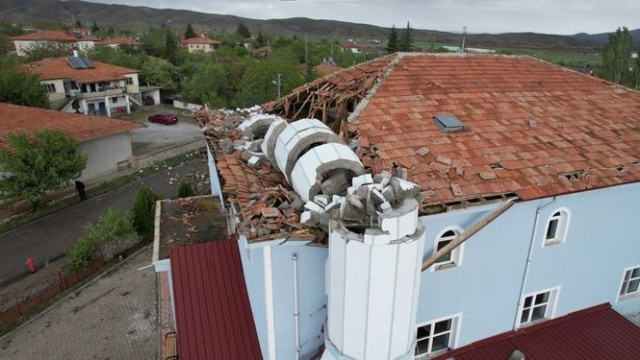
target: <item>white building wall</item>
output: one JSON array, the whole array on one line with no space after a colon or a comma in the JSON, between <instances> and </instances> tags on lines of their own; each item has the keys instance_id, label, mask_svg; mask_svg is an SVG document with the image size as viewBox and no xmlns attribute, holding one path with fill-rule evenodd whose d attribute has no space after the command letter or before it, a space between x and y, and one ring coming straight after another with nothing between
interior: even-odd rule
<instances>
[{"instance_id":1,"label":"white building wall","mask_svg":"<svg viewBox=\"0 0 640 360\"><path fill-rule=\"evenodd\" d=\"M88 156L87 165L81 175L80 180L84 181L92 179L118 170L118 163L125 161L131 161L132 157L131 140L129 132L81 143L79 145L79 152Z\"/></svg>"}]
</instances>

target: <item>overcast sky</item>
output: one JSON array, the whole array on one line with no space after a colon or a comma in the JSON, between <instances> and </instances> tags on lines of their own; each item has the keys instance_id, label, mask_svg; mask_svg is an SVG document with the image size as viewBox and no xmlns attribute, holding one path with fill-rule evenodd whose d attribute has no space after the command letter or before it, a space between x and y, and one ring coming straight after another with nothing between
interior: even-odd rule
<instances>
[{"instance_id":1,"label":"overcast sky","mask_svg":"<svg viewBox=\"0 0 640 360\"><path fill-rule=\"evenodd\" d=\"M401 28L409 20L414 28L460 32L464 24L470 33L487 32L491 33L532 31L541 33L570 34L581 32L596 33L613 31L619 26L625 25L631 29L640 28L640 0L398 0L394 1L374 0L181 0L88 0L95 2L131 5L142 5L157 8L183 9L203 12L234 15L258 19L266 19L296 17L306 17L318 19L329 19L372 24L386 27L394 24Z\"/></svg>"}]
</instances>

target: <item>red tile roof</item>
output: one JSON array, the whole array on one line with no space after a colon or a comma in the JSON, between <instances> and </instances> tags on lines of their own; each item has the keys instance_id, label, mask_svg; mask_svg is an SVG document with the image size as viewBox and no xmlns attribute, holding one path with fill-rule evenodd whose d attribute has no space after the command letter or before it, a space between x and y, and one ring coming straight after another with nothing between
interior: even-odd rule
<instances>
[{"instance_id":1,"label":"red tile roof","mask_svg":"<svg viewBox=\"0 0 640 360\"><path fill-rule=\"evenodd\" d=\"M0 148L8 148L7 135L11 133L21 132L32 135L35 131L50 130L60 130L67 136L74 138L80 143L121 133L143 127L140 123L129 121L112 119L103 117L89 116L65 112L0 103L0 118L2 122L0 129Z\"/></svg>"},{"instance_id":2,"label":"red tile roof","mask_svg":"<svg viewBox=\"0 0 640 360\"><path fill-rule=\"evenodd\" d=\"M520 350L525 356L527 360L575 360L596 359L639 360L640 336L640 328L612 309L609 304L602 304L535 325L495 336L446 353L434 359L437 360L483 360L506 359L516 350Z\"/></svg>"},{"instance_id":3,"label":"red tile roof","mask_svg":"<svg viewBox=\"0 0 640 360\"><path fill-rule=\"evenodd\" d=\"M33 41L39 41L48 40L53 41L74 42L79 40L76 36L71 33L65 31L57 30L43 30L13 37L12 36L12 40Z\"/></svg>"},{"instance_id":4,"label":"red tile roof","mask_svg":"<svg viewBox=\"0 0 640 360\"><path fill-rule=\"evenodd\" d=\"M323 76L331 74L341 70L343 70L343 68L339 66L323 63L321 64L320 64L313 68L317 71L317 72Z\"/></svg>"},{"instance_id":5,"label":"red tile roof","mask_svg":"<svg viewBox=\"0 0 640 360\"><path fill-rule=\"evenodd\" d=\"M345 49L358 49L361 47L354 42L347 42L347 43L340 45Z\"/></svg>"},{"instance_id":6,"label":"red tile roof","mask_svg":"<svg viewBox=\"0 0 640 360\"><path fill-rule=\"evenodd\" d=\"M179 352L180 359L187 360L230 359L241 360L258 359L262 357L245 282L236 236L228 239L200 244L183 246L171 250L170 257L172 272Z\"/></svg>"},{"instance_id":7,"label":"red tile roof","mask_svg":"<svg viewBox=\"0 0 640 360\"><path fill-rule=\"evenodd\" d=\"M185 39L181 40L182 45L197 44L207 44L211 45L220 44L220 42L219 41L207 38L199 37L192 37L194 38Z\"/></svg>"},{"instance_id":8,"label":"red tile roof","mask_svg":"<svg viewBox=\"0 0 640 360\"><path fill-rule=\"evenodd\" d=\"M526 200L640 181L640 92L529 57L485 55L455 55L409 54L395 56L398 63L389 65L390 72L349 129L360 132L362 139L378 155L362 160L377 169L399 166L408 168L410 179L422 186L428 205L514 192L522 199ZM469 127L470 131L445 134L434 124L433 117L440 114L453 114ZM353 78L358 66L336 73L334 79ZM430 151L424 156L417 152L424 147ZM347 85L357 81L345 79Z\"/></svg>"},{"instance_id":9,"label":"red tile roof","mask_svg":"<svg viewBox=\"0 0 640 360\"><path fill-rule=\"evenodd\" d=\"M80 84L106 81L125 80L124 74L131 74L138 73L140 70L131 69L100 62L93 61L94 68L77 69L72 67L66 57L59 57L57 58L49 58L45 59L25 65L26 68L33 73L40 75L40 80L71 79Z\"/></svg>"}]
</instances>

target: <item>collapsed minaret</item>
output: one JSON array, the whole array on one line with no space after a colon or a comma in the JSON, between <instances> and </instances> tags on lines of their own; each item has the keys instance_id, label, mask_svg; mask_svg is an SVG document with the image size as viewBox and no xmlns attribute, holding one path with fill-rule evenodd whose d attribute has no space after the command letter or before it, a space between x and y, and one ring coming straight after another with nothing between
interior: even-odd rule
<instances>
[{"instance_id":1,"label":"collapsed minaret","mask_svg":"<svg viewBox=\"0 0 640 360\"><path fill-rule=\"evenodd\" d=\"M324 124L316 119L304 119L291 123L275 117L260 115L243 124L242 129L251 140L253 130L257 133L262 151L248 154L249 163L265 160L282 172L300 198L306 203L299 220L306 225L320 227L328 233L329 254L326 271L327 275L328 315L325 330L325 350L322 360L385 359L412 359L414 354L416 321L425 235L425 228L417 218L421 192L417 185L384 171L374 176L367 174L360 160L350 147L342 143L339 137Z\"/></svg>"}]
</instances>

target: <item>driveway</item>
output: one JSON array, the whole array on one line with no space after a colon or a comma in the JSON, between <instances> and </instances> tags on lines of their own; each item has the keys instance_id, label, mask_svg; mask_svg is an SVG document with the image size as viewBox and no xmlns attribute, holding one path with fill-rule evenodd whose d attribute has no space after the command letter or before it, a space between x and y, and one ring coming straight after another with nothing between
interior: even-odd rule
<instances>
[{"instance_id":1,"label":"driveway","mask_svg":"<svg viewBox=\"0 0 640 360\"><path fill-rule=\"evenodd\" d=\"M43 359L61 360L122 359L156 359L158 340L156 324L157 318L157 287L156 276L152 267L137 270L149 264L152 250L147 248L126 261L120 268L92 283L77 293L64 299L45 314L15 331L0 342L0 359L24 360Z\"/></svg>"},{"instance_id":2,"label":"driveway","mask_svg":"<svg viewBox=\"0 0 640 360\"><path fill-rule=\"evenodd\" d=\"M169 168L145 178L124 186L116 190L88 200L56 213L50 215L13 230L0 235L0 251L2 255L0 263L0 286L27 273L25 259L30 256L35 258L39 267L48 259L52 259L64 253L65 249L76 243L77 239L84 234L84 227L87 222L96 222L100 214L104 213L110 207L129 210L132 206L139 186L143 184L150 186L155 192L165 198L173 198L177 196L180 180L195 173L204 175L208 171L206 161L199 158L173 168Z\"/></svg>"}]
</instances>

